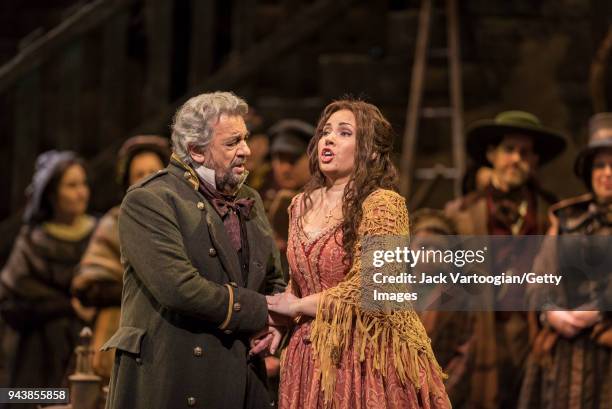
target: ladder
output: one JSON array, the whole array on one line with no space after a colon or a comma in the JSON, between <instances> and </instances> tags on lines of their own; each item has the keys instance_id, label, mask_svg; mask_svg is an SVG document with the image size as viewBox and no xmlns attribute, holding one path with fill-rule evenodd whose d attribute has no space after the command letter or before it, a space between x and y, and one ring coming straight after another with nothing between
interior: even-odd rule
<instances>
[{"instance_id":1,"label":"ladder","mask_svg":"<svg viewBox=\"0 0 612 409\"><path fill-rule=\"evenodd\" d=\"M454 181L454 197L461 196L461 179L465 169L465 147L463 131L463 106L459 36L459 22L457 6L458 0L445 0L446 8L447 48L432 48L428 53L432 23L433 0L422 0L419 16L417 39L411 81L411 86L403 140L400 171L400 193L408 199L410 209L418 208L432 191L439 179L449 179ZM451 120L453 165L448 167L439 163L429 168L414 169L415 150L417 145L419 122L421 118ZM428 57L445 57L449 70L449 107L422 107ZM418 190L412 193L414 179L422 180Z\"/></svg>"}]
</instances>

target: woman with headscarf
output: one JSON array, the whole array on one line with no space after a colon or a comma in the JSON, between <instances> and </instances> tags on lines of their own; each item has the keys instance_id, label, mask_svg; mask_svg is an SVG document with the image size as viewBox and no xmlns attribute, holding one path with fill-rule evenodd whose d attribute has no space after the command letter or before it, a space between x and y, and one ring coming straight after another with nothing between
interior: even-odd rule
<instances>
[{"instance_id":1,"label":"woman with headscarf","mask_svg":"<svg viewBox=\"0 0 612 409\"><path fill-rule=\"evenodd\" d=\"M114 351L101 352L100 348L116 331L119 325L121 298L123 285L122 281L123 269L121 264L118 228L119 205L109 210L100 221L84 254L75 277L72 282L72 293L85 305L100 309L94 328L92 347L94 351L93 364L94 371L108 381L113 364ZM118 152L117 179L125 192L134 183L166 166L170 156L169 139L154 135L140 135L128 138Z\"/></svg>"},{"instance_id":2,"label":"woman with headscarf","mask_svg":"<svg viewBox=\"0 0 612 409\"><path fill-rule=\"evenodd\" d=\"M533 344L521 392L519 408L565 409L582 408L612 408L612 317L607 306L610 302L610 288L605 284L608 278L597 284L566 268L579 260L574 258L593 251L599 240L586 238L586 236L608 236L612 234L612 113L600 113L590 119L590 143L577 155L574 170L588 188L589 193L561 201L550 208L551 227L548 235L555 236L560 240L545 240L534 263L533 272L553 272L560 271L563 275L560 288L556 289L541 285L528 285L528 298L531 309L543 310L532 322ZM588 248L575 246L578 242L573 239L586 241ZM594 275L596 269L592 265L586 273ZM602 274L609 275L609 263L605 270Z\"/></svg>"},{"instance_id":3,"label":"woman with headscarf","mask_svg":"<svg viewBox=\"0 0 612 409\"><path fill-rule=\"evenodd\" d=\"M287 254L291 271L291 289L283 294L269 297L268 302L270 311L298 319L281 364L280 408L449 408L450 404L442 382L441 370L433 354L429 339L415 311L410 308L391 310L363 305L361 296L366 294L361 269L368 267L362 256L365 239L382 240L391 236L408 237L408 215L404 199L396 192L397 172L391 160L393 148L393 130L376 106L357 100L341 100L329 104L323 112L308 149L312 178L301 194L295 197L289 211L291 218Z\"/></svg>"},{"instance_id":4,"label":"woman with headscarf","mask_svg":"<svg viewBox=\"0 0 612 409\"><path fill-rule=\"evenodd\" d=\"M32 182L28 189L29 196L24 215L24 224L16 240L8 261L0 273L0 314L6 325L2 343L6 364L8 381L6 387L61 387L80 331L85 322L92 319L95 311L84 307L70 294L70 287L75 268L84 252L97 221L86 213L90 193L83 161L74 153L69 151L48 151L38 156ZM18 405L24 409L28 405Z\"/></svg>"}]
</instances>

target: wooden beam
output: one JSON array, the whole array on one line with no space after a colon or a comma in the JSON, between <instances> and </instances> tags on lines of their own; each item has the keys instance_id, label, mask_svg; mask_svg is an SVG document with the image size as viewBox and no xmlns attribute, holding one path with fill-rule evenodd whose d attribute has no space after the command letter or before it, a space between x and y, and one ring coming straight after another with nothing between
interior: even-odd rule
<instances>
[{"instance_id":1,"label":"wooden beam","mask_svg":"<svg viewBox=\"0 0 612 409\"><path fill-rule=\"evenodd\" d=\"M12 157L13 161L11 180L11 211L13 212L22 207L25 201L25 188L30 183L36 158L38 154L41 130L41 102L40 98L41 78L40 73L37 69L21 79L15 88L15 114Z\"/></svg>"},{"instance_id":2,"label":"wooden beam","mask_svg":"<svg viewBox=\"0 0 612 409\"><path fill-rule=\"evenodd\" d=\"M411 196L408 206L408 210L412 212L413 211L420 208L425 201L431 193L433 189L437 183L441 178L441 174L436 174L433 178L425 180L419 186L416 190Z\"/></svg>"},{"instance_id":3,"label":"wooden beam","mask_svg":"<svg viewBox=\"0 0 612 409\"><path fill-rule=\"evenodd\" d=\"M427 52L429 42L432 7L432 0L422 0L419 18L417 40L411 78L411 84L409 100L406 116L406 122L403 136L402 151L400 166L400 192L406 199L410 195L412 182L412 173L414 166L414 161L421 103L423 95Z\"/></svg>"},{"instance_id":4,"label":"wooden beam","mask_svg":"<svg viewBox=\"0 0 612 409\"><path fill-rule=\"evenodd\" d=\"M242 55L251 46L253 41L254 23L254 19L252 15L256 7L256 0L242 0L240 1L234 1L232 5L232 52L236 55Z\"/></svg>"},{"instance_id":5,"label":"wooden beam","mask_svg":"<svg viewBox=\"0 0 612 409\"><path fill-rule=\"evenodd\" d=\"M127 53L127 41L128 13L125 11L116 15L104 28L102 34L102 48L101 85L99 92L100 103L99 108L99 137L100 147L106 146L107 142L124 136L126 122L127 98L126 93Z\"/></svg>"},{"instance_id":6,"label":"wooden beam","mask_svg":"<svg viewBox=\"0 0 612 409\"><path fill-rule=\"evenodd\" d=\"M452 112L451 120L453 155L453 167L456 169L458 177L454 180L454 189L455 197L462 196L462 176L465 171L465 144L464 140L463 107L462 72L460 41L459 16L457 6L457 0L447 0L447 16L448 22L447 26L448 46L448 54L450 69L449 79L451 88L450 93Z\"/></svg>"},{"instance_id":7,"label":"wooden beam","mask_svg":"<svg viewBox=\"0 0 612 409\"><path fill-rule=\"evenodd\" d=\"M173 2L169 0L145 0L146 29L148 46L147 51L148 58L147 65L148 71L144 94L145 117L156 113L170 102L170 96L173 32Z\"/></svg>"},{"instance_id":8,"label":"wooden beam","mask_svg":"<svg viewBox=\"0 0 612 409\"><path fill-rule=\"evenodd\" d=\"M594 113L608 111L608 102L606 96L606 76L608 71L610 56L612 53L612 23L609 28L608 32L597 49L590 68L589 86Z\"/></svg>"},{"instance_id":9,"label":"wooden beam","mask_svg":"<svg viewBox=\"0 0 612 409\"><path fill-rule=\"evenodd\" d=\"M58 89L56 100L51 102L57 105L57 126L52 133L56 142L56 147L60 149L68 149L80 152L82 143L86 140L81 133L80 120L82 96L81 90L82 68L82 40L77 43L72 44L63 52L58 62L59 84L62 84Z\"/></svg>"},{"instance_id":10,"label":"wooden beam","mask_svg":"<svg viewBox=\"0 0 612 409\"><path fill-rule=\"evenodd\" d=\"M81 111L79 120L81 128L83 131L83 138L88 141L81 146L80 153L85 157L90 157L96 154L102 145L104 147L106 142L100 139L101 129L106 118L100 117L100 103L102 91L101 78L101 67L103 67L103 62L101 49L102 39L102 30L94 30L82 37L82 46L81 93L79 100Z\"/></svg>"},{"instance_id":11,"label":"wooden beam","mask_svg":"<svg viewBox=\"0 0 612 409\"><path fill-rule=\"evenodd\" d=\"M194 87L203 82L212 71L214 62L215 28L215 15L216 9L214 0L191 0L192 17L191 26L190 62L188 87Z\"/></svg>"},{"instance_id":12,"label":"wooden beam","mask_svg":"<svg viewBox=\"0 0 612 409\"><path fill-rule=\"evenodd\" d=\"M61 117L60 115L59 96L62 86L62 62L61 55L56 55L48 62L39 67L41 79L40 87L38 91L41 99L41 126L39 138L40 142L40 150L52 149L64 149L67 147L62 143L57 143L63 139Z\"/></svg>"},{"instance_id":13,"label":"wooden beam","mask_svg":"<svg viewBox=\"0 0 612 409\"><path fill-rule=\"evenodd\" d=\"M136 0L97 0L84 6L60 24L24 48L12 59L0 68L0 92L16 82L19 78L36 68L54 56L68 44L90 30L99 26L109 18Z\"/></svg>"}]
</instances>

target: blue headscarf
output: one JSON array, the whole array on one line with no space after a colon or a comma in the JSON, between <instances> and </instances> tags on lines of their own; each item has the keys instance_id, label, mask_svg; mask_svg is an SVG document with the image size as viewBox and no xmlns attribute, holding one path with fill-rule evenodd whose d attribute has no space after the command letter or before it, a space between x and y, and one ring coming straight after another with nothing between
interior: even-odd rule
<instances>
[{"instance_id":1,"label":"blue headscarf","mask_svg":"<svg viewBox=\"0 0 612 409\"><path fill-rule=\"evenodd\" d=\"M31 183L26 189L26 195L28 199L24 213L23 218L24 223L32 224L39 221L43 209L41 208L44 194L49 183L58 170L61 165L69 161L74 161L78 160L77 154L71 151L65 151L52 150L42 153L37 157L33 177Z\"/></svg>"}]
</instances>

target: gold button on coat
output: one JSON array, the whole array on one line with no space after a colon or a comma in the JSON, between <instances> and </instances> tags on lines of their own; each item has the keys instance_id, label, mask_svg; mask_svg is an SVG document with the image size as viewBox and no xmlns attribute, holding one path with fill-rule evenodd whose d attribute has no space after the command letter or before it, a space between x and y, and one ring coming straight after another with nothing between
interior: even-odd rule
<instances>
[{"instance_id":1,"label":"gold button on coat","mask_svg":"<svg viewBox=\"0 0 612 409\"><path fill-rule=\"evenodd\" d=\"M201 357L203 354L203 349L200 347L198 346L193 349L193 355L196 357Z\"/></svg>"},{"instance_id":2,"label":"gold button on coat","mask_svg":"<svg viewBox=\"0 0 612 409\"><path fill-rule=\"evenodd\" d=\"M184 178L186 179L190 179L191 177L191 173L189 171L185 171L184 174Z\"/></svg>"},{"instance_id":3,"label":"gold button on coat","mask_svg":"<svg viewBox=\"0 0 612 409\"><path fill-rule=\"evenodd\" d=\"M227 336L228 335L232 334L232 331L228 329L224 330L224 332Z\"/></svg>"},{"instance_id":4,"label":"gold button on coat","mask_svg":"<svg viewBox=\"0 0 612 409\"><path fill-rule=\"evenodd\" d=\"M187 405L191 407L195 406L196 404L196 399L193 397L188 397L187 400Z\"/></svg>"},{"instance_id":5,"label":"gold button on coat","mask_svg":"<svg viewBox=\"0 0 612 409\"><path fill-rule=\"evenodd\" d=\"M199 210L203 210L205 206L205 204L201 201L197 203L197 207Z\"/></svg>"},{"instance_id":6,"label":"gold button on coat","mask_svg":"<svg viewBox=\"0 0 612 409\"><path fill-rule=\"evenodd\" d=\"M214 249L216 248L210 248L209 251L209 256L211 257L215 257L217 254L216 250Z\"/></svg>"}]
</instances>

